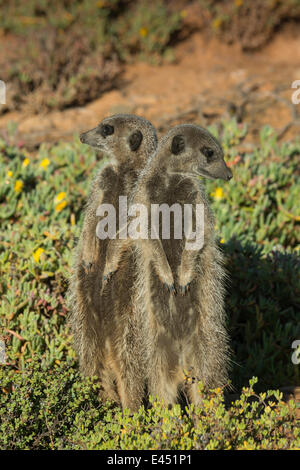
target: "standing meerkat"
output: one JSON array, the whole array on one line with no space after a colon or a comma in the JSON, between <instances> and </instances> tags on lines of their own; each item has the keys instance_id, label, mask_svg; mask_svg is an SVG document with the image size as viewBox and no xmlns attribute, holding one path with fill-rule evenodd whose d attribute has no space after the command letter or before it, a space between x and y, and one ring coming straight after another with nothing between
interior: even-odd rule
<instances>
[{"instance_id":1,"label":"standing meerkat","mask_svg":"<svg viewBox=\"0 0 300 470\"><path fill-rule=\"evenodd\" d=\"M225 326L223 257L215 241L214 226L214 218L202 184L199 177L229 180L232 176L231 170L226 166L222 149L217 140L206 130L198 126L186 124L177 126L170 130L161 141L156 152L147 164L138 181L132 200L134 204L141 203L147 207L148 221L148 239L140 239L133 241L138 253L137 264L138 272L136 288L136 307L141 310L145 325L144 346L147 353L147 377L149 393L169 404L176 403L180 389L187 392L188 398L195 403L199 402L197 383L185 384L185 373L189 371L198 380L202 380L206 387L226 386L228 379L228 369L230 353L228 337ZM188 237L184 234L181 239L174 236L175 226L184 212L186 203L192 207L192 223L197 226L196 207L202 207L204 217L199 231L203 230L203 247L190 249ZM170 239L162 238L162 221L159 221L159 238L155 240L151 239L153 227L152 210L156 207L156 213L163 210L162 204L167 204L174 212L174 217L170 219ZM116 239L109 247L104 274L117 272L122 251L129 243ZM179 217L175 217L175 207L180 209ZM162 288L162 283L167 286L168 291ZM174 295L176 291L182 295Z\"/></svg>"},{"instance_id":2,"label":"standing meerkat","mask_svg":"<svg viewBox=\"0 0 300 470\"><path fill-rule=\"evenodd\" d=\"M149 121L134 115L119 114L105 119L95 128L81 134L80 140L111 157L111 161L103 167L94 179L87 205L81 234L76 252L74 267L69 289L70 321L74 337L74 345L79 358L81 372L85 375L99 377L102 388L102 398L112 400L132 409L136 409L141 403L144 392L145 373L137 365L137 361L132 361L131 356L141 355L138 335L134 332L139 328L138 321L134 314L131 299L131 291L134 274L134 256L130 249L123 253L119 271L109 285L104 289L102 283L103 272L109 239L99 239L96 233L100 217L96 215L100 205L110 204L115 208L117 221L119 216L119 196L129 195L145 162L157 147L157 137L155 129Z\"/></svg>"}]
</instances>

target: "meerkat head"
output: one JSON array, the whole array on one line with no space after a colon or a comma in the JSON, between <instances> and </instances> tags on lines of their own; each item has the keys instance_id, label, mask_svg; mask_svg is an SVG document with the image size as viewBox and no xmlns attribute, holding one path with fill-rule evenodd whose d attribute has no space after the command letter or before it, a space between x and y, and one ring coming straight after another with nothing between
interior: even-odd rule
<instances>
[{"instance_id":1,"label":"meerkat head","mask_svg":"<svg viewBox=\"0 0 300 470\"><path fill-rule=\"evenodd\" d=\"M165 158L165 150L167 153L168 164L171 168L171 172L173 171L177 173L188 174L192 176L200 176L212 179L220 178L225 180L229 180L233 177L232 172L227 166L224 160L224 153L218 141L205 129L199 126L188 124L179 125L171 129L161 142L160 147L165 149L163 153Z\"/></svg>"},{"instance_id":2,"label":"meerkat head","mask_svg":"<svg viewBox=\"0 0 300 470\"><path fill-rule=\"evenodd\" d=\"M155 129L151 123L145 119L134 115L126 114L118 114L104 119L97 127L81 134L80 137L81 142L89 145L99 150L120 162L130 160L145 160L153 153L157 146L157 137Z\"/></svg>"}]
</instances>

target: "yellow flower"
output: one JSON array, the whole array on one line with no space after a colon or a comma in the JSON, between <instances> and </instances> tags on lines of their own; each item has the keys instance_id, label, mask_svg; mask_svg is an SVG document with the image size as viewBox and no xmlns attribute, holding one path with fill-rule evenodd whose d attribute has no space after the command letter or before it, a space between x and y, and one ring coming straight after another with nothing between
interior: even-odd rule
<instances>
[{"instance_id":1,"label":"yellow flower","mask_svg":"<svg viewBox=\"0 0 300 470\"><path fill-rule=\"evenodd\" d=\"M223 198L224 197L223 188L221 187L217 187L215 191L216 192L212 192L211 195L212 196L217 200L219 200Z\"/></svg>"},{"instance_id":2,"label":"yellow flower","mask_svg":"<svg viewBox=\"0 0 300 470\"><path fill-rule=\"evenodd\" d=\"M44 235L52 240L57 240L58 238L57 239L57 234L55 233L53 234L48 231L44 231L43 234Z\"/></svg>"},{"instance_id":3,"label":"yellow flower","mask_svg":"<svg viewBox=\"0 0 300 470\"><path fill-rule=\"evenodd\" d=\"M23 187L23 183L24 184L21 180L17 180L15 184L14 191L17 193L21 192Z\"/></svg>"},{"instance_id":4,"label":"yellow flower","mask_svg":"<svg viewBox=\"0 0 300 470\"><path fill-rule=\"evenodd\" d=\"M54 202L57 203L58 203L63 200L65 199L66 195L66 193L64 192L60 192L55 198Z\"/></svg>"},{"instance_id":5,"label":"yellow flower","mask_svg":"<svg viewBox=\"0 0 300 470\"><path fill-rule=\"evenodd\" d=\"M220 17L216 17L218 18L215 18L212 24L214 29L219 29L221 27L222 23L222 19Z\"/></svg>"},{"instance_id":6,"label":"yellow flower","mask_svg":"<svg viewBox=\"0 0 300 470\"><path fill-rule=\"evenodd\" d=\"M146 37L148 33L148 29L144 27L140 28L140 29L139 33L141 37Z\"/></svg>"},{"instance_id":7,"label":"yellow flower","mask_svg":"<svg viewBox=\"0 0 300 470\"><path fill-rule=\"evenodd\" d=\"M253 450L253 445L251 445L251 443L246 442L248 441L244 441L243 446L244 449L249 450Z\"/></svg>"},{"instance_id":8,"label":"yellow flower","mask_svg":"<svg viewBox=\"0 0 300 470\"><path fill-rule=\"evenodd\" d=\"M38 263L40 259L40 257L44 251L44 249L42 248L38 248L33 254L33 256L35 263Z\"/></svg>"},{"instance_id":9,"label":"yellow flower","mask_svg":"<svg viewBox=\"0 0 300 470\"><path fill-rule=\"evenodd\" d=\"M35 24L39 22L39 19L35 17L25 16L19 16L18 21L23 25L30 25Z\"/></svg>"},{"instance_id":10,"label":"yellow flower","mask_svg":"<svg viewBox=\"0 0 300 470\"><path fill-rule=\"evenodd\" d=\"M27 167L28 166L30 162L29 158L25 158L22 165L23 167Z\"/></svg>"},{"instance_id":11,"label":"yellow flower","mask_svg":"<svg viewBox=\"0 0 300 470\"><path fill-rule=\"evenodd\" d=\"M47 158L45 158L45 160L44 158L40 164L40 167L43 167L41 168L46 169L50 163L49 159Z\"/></svg>"},{"instance_id":12,"label":"yellow flower","mask_svg":"<svg viewBox=\"0 0 300 470\"><path fill-rule=\"evenodd\" d=\"M67 201L63 200L63 201L56 205L55 210L57 212L58 212L62 211L65 206L67 205Z\"/></svg>"},{"instance_id":13,"label":"yellow flower","mask_svg":"<svg viewBox=\"0 0 300 470\"><path fill-rule=\"evenodd\" d=\"M65 192L61 192L55 197L54 201L56 205L55 210L57 212L61 212L66 205L67 205L67 201L65 200L66 194Z\"/></svg>"},{"instance_id":14,"label":"yellow flower","mask_svg":"<svg viewBox=\"0 0 300 470\"><path fill-rule=\"evenodd\" d=\"M64 15L64 19L69 22L71 22L73 19L74 18L72 14L68 12L65 12Z\"/></svg>"},{"instance_id":15,"label":"yellow flower","mask_svg":"<svg viewBox=\"0 0 300 470\"><path fill-rule=\"evenodd\" d=\"M8 171L7 174L7 175L9 178L13 176L13 172L12 171Z\"/></svg>"},{"instance_id":16,"label":"yellow flower","mask_svg":"<svg viewBox=\"0 0 300 470\"><path fill-rule=\"evenodd\" d=\"M223 237L221 240L220 238L220 243L223 244L225 243L225 241Z\"/></svg>"}]
</instances>

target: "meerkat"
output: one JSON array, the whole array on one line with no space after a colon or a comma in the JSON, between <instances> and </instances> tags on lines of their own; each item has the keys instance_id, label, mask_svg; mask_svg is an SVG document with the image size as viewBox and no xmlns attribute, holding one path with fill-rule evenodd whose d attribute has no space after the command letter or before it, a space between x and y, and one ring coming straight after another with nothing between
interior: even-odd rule
<instances>
[{"instance_id":1,"label":"meerkat","mask_svg":"<svg viewBox=\"0 0 300 470\"><path fill-rule=\"evenodd\" d=\"M98 376L102 387L101 398L110 400L136 411L143 399L145 374L137 360L131 359L141 355L139 337L136 331L139 327L138 320L134 314L131 298L131 292L134 276L134 255L132 250L123 251L120 268L111 283L104 288L102 281L107 249L110 239L99 239L96 233L99 220L97 209L100 205L109 204L115 207L117 219L119 215L118 210L119 197L129 195L138 176L146 161L157 147L157 137L155 129L149 121L134 115L119 114L105 119L95 128L81 134L80 140L108 155L111 159L100 171L94 179L85 212L83 227L76 252L74 267L69 289L70 321L74 337L74 345L79 358L80 370L85 376Z\"/></svg>"},{"instance_id":2,"label":"meerkat","mask_svg":"<svg viewBox=\"0 0 300 470\"><path fill-rule=\"evenodd\" d=\"M147 352L147 380L149 393L168 404L176 403L180 391L184 391L191 402L198 404L199 398L197 381L201 379L207 388L227 386L230 352L224 305L224 288L225 274L223 266L223 257L215 240L214 227L214 218L203 186L199 177L230 180L233 172L226 166L222 149L218 141L206 130L198 126L186 124L174 127L162 139L156 152L147 164L138 181L131 203L141 203L147 207L148 219L148 238L131 241L115 240L109 247L104 275L109 272L112 278L116 275L122 250L133 242L137 250L137 275L135 304L144 319L144 347ZM176 220L171 218L170 239L163 239L161 232L162 226L159 222L159 239L152 240L149 228L151 208L166 204L170 207L178 203L184 214L184 206L189 203L192 207L193 226L195 222L195 206L203 207L203 247L189 250L185 233L179 240L173 235ZM198 379L189 383L184 379L187 373ZM168 290L162 289L162 283Z\"/></svg>"}]
</instances>

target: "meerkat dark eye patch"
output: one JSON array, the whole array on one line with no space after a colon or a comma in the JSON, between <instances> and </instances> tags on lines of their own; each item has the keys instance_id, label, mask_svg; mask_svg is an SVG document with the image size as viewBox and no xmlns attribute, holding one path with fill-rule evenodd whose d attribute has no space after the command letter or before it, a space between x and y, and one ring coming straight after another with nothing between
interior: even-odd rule
<instances>
[{"instance_id":1,"label":"meerkat dark eye patch","mask_svg":"<svg viewBox=\"0 0 300 470\"><path fill-rule=\"evenodd\" d=\"M202 154L206 157L208 163L212 161L213 160L215 155L214 154L214 150L212 148L204 146L201 149Z\"/></svg>"},{"instance_id":2,"label":"meerkat dark eye patch","mask_svg":"<svg viewBox=\"0 0 300 470\"><path fill-rule=\"evenodd\" d=\"M130 135L129 140L129 144L131 151L136 151L140 146L143 139L143 134L140 132L142 131L137 130Z\"/></svg>"},{"instance_id":3,"label":"meerkat dark eye patch","mask_svg":"<svg viewBox=\"0 0 300 470\"><path fill-rule=\"evenodd\" d=\"M181 153L185 148L185 144L184 137L181 135L177 135L173 137L171 147L171 152L175 155L177 155Z\"/></svg>"},{"instance_id":4,"label":"meerkat dark eye patch","mask_svg":"<svg viewBox=\"0 0 300 470\"><path fill-rule=\"evenodd\" d=\"M108 124L102 124L99 129L100 133L104 138L108 136L113 134L114 132L114 127Z\"/></svg>"}]
</instances>

